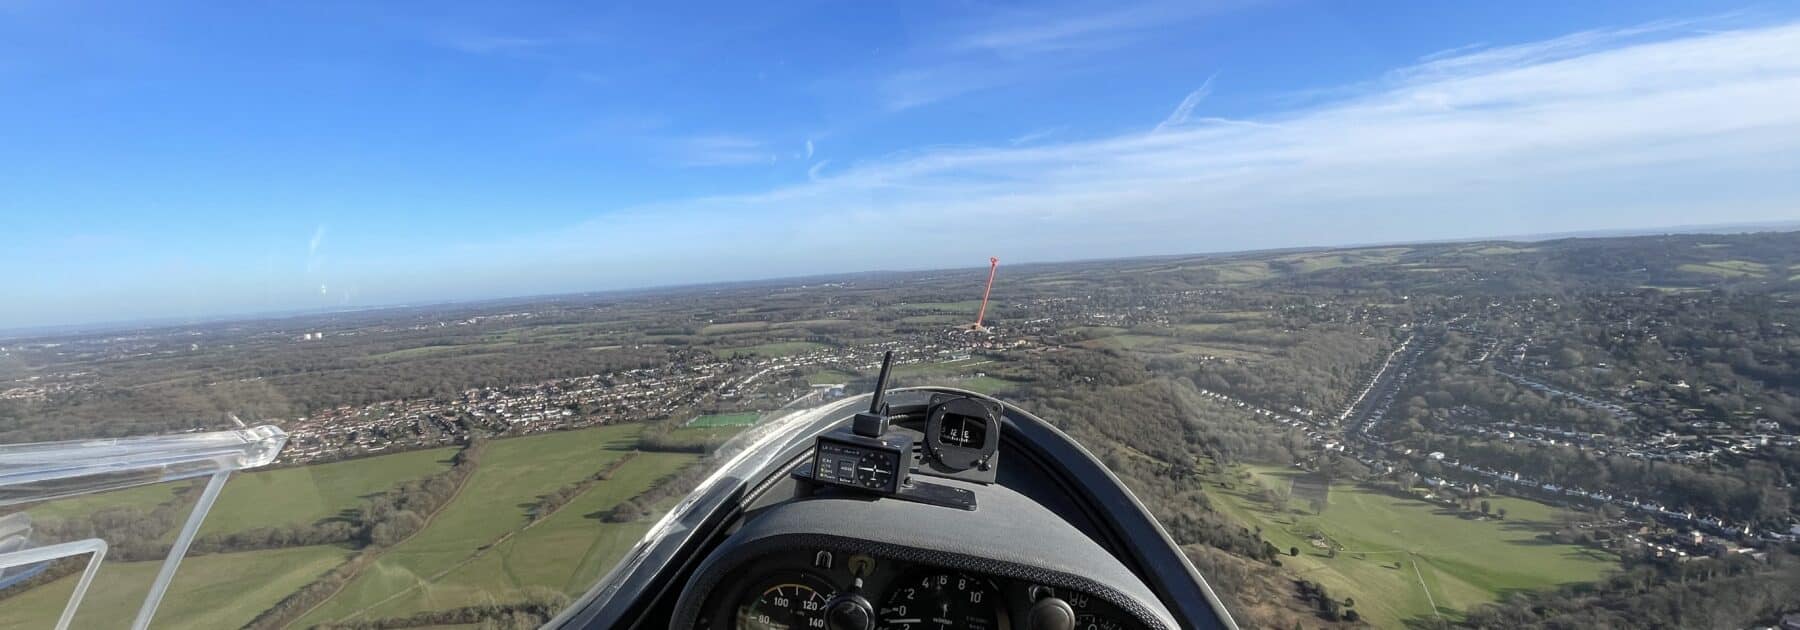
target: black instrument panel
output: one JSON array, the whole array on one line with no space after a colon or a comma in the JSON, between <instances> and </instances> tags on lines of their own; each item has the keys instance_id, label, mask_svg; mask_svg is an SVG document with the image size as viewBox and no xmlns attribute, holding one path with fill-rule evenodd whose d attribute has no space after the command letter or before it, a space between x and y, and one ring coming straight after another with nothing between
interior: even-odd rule
<instances>
[{"instance_id":1,"label":"black instrument panel","mask_svg":"<svg viewBox=\"0 0 1800 630\"><path fill-rule=\"evenodd\" d=\"M827 629L830 606L862 607L871 618L869 627L887 630L946 630L957 627L978 630L1029 629L1037 608L1066 606L1065 613L1073 615L1075 629L1118 630L1143 628L1139 622L1102 598L1079 592L1009 578L834 549L810 549L803 552L771 554L739 564L707 597L696 627L723 630Z\"/></svg>"}]
</instances>

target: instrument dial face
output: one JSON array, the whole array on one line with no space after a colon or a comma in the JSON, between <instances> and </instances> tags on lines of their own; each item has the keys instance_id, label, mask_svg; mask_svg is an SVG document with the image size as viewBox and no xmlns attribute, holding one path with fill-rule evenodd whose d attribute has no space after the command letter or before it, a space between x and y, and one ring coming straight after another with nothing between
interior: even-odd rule
<instances>
[{"instance_id":1,"label":"instrument dial face","mask_svg":"<svg viewBox=\"0 0 1800 630\"><path fill-rule=\"evenodd\" d=\"M1032 587L1031 593L1033 597L1062 597L1075 613L1075 630L1127 630L1141 627L1138 623L1124 620L1123 614L1111 606L1085 593L1039 585Z\"/></svg>"},{"instance_id":2,"label":"instrument dial face","mask_svg":"<svg viewBox=\"0 0 1800 630\"><path fill-rule=\"evenodd\" d=\"M925 445L930 456L943 468L953 471L967 470L990 460L999 446L999 418L996 411L985 404L969 398L956 398L935 404L929 413L925 429Z\"/></svg>"},{"instance_id":3,"label":"instrument dial face","mask_svg":"<svg viewBox=\"0 0 1800 630\"><path fill-rule=\"evenodd\" d=\"M956 414L946 416L940 425L938 438L943 444L967 448L979 448L984 444L987 428L987 419Z\"/></svg>"},{"instance_id":4,"label":"instrument dial face","mask_svg":"<svg viewBox=\"0 0 1800 630\"><path fill-rule=\"evenodd\" d=\"M914 575L895 584L878 611L878 628L885 630L945 630L966 628L972 630L996 630L1000 629L999 612L1003 606L996 588L986 579L954 572L933 572Z\"/></svg>"},{"instance_id":5,"label":"instrument dial face","mask_svg":"<svg viewBox=\"0 0 1800 630\"><path fill-rule=\"evenodd\" d=\"M1125 626L1119 621L1103 615L1089 613L1087 614L1076 614L1075 630L1124 630Z\"/></svg>"},{"instance_id":6,"label":"instrument dial face","mask_svg":"<svg viewBox=\"0 0 1800 630\"><path fill-rule=\"evenodd\" d=\"M746 594L735 615L735 628L742 630L808 630L825 628L825 604L834 594L835 589L828 583L814 575L795 571L774 574Z\"/></svg>"}]
</instances>

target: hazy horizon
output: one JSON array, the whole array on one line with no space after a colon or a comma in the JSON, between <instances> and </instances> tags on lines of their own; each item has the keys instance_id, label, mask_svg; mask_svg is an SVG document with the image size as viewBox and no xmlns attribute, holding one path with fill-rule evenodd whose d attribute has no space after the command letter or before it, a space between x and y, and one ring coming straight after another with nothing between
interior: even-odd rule
<instances>
[{"instance_id":1,"label":"hazy horizon","mask_svg":"<svg viewBox=\"0 0 1800 630\"><path fill-rule=\"evenodd\" d=\"M144 318L132 320L109 320L9 327L0 327L0 339L69 334L87 334L119 329L255 321L312 315L473 304L640 291L675 290L723 285L765 283L866 274L895 273L918 273L964 269L985 270L985 259L965 266L925 266L822 271L818 273L781 276L754 277L691 283L652 284L606 288L579 289L553 293L502 294L477 297L361 305L352 307L320 307L279 311L229 312L185 318ZM1419 241L1317 244L1288 247L1233 250L1147 253L1134 256L1012 260L1002 262L1007 266L1117 261L1141 258L1177 258L1189 256L1219 256L1252 255L1266 252L1349 249L1453 243L1508 242L1528 243L1568 239L1643 237L1661 235L1724 235L1800 231L1800 221L1776 221L1772 222L1623 228L1541 234L1511 234Z\"/></svg>"},{"instance_id":2,"label":"hazy horizon","mask_svg":"<svg viewBox=\"0 0 1800 630\"><path fill-rule=\"evenodd\" d=\"M1561 4L1379 7L1344 15L1323 4L1252 2L1230 4L1074 2L1024 8L968 4L749 7L721 4L703 21L678 8L630 10L450 6L433 18L360 3L246 7L230 11L28 2L0 7L0 83L15 89L0 109L13 124L0 151L0 264L19 270L3 289L0 330L356 308L944 266L958 260L1052 261L1784 221L1800 216L1800 51L1800 14L1777 6L1708 12L1660 1L1605 8Z\"/></svg>"}]
</instances>

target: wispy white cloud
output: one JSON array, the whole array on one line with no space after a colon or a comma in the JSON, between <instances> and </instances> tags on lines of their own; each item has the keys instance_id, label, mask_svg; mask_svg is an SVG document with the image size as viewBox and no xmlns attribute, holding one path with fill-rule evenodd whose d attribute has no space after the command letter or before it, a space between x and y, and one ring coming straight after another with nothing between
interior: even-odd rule
<instances>
[{"instance_id":1,"label":"wispy white cloud","mask_svg":"<svg viewBox=\"0 0 1800 630\"><path fill-rule=\"evenodd\" d=\"M804 142L805 151L804 152L804 158L809 160L813 157L815 150L813 140L809 139Z\"/></svg>"},{"instance_id":2,"label":"wispy white cloud","mask_svg":"<svg viewBox=\"0 0 1800 630\"><path fill-rule=\"evenodd\" d=\"M1398 70L1394 74L1395 78L1416 81L1460 76L1527 65L1547 63L1589 53L1597 49L1616 46L1639 40L1667 35L1672 31L1692 25L1694 21L1660 21L1629 27L1582 31L1543 41L1502 47L1464 46L1425 55L1419 64Z\"/></svg>"},{"instance_id":3,"label":"wispy white cloud","mask_svg":"<svg viewBox=\"0 0 1800 630\"><path fill-rule=\"evenodd\" d=\"M809 167L807 174L809 180L816 181L820 179L820 175L822 171L831 161L829 158L818 162Z\"/></svg>"},{"instance_id":4,"label":"wispy white cloud","mask_svg":"<svg viewBox=\"0 0 1800 630\"><path fill-rule=\"evenodd\" d=\"M729 166L773 163L779 159L776 153L761 141L742 136L721 134L681 138L665 142L665 148L675 162L685 166Z\"/></svg>"},{"instance_id":5,"label":"wispy white cloud","mask_svg":"<svg viewBox=\"0 0 1800 630\"><path fill-rule=\"evenodd\" d=\"M1077 61L1128 48L1160 29L1171 29L1193 18L1225 10L1249 2L1171 2L1157 0L1146 2L1065 5L998 12L947 29L947 33L927 37L906 67L891 72L877 82L878 94L888 111L905 110L988 89L1065 74Z\"/></svg>"},{"instance_id":6,"label":"wispy white cloud","mask_svg":"<svg viewBox=\"0 0 1800 630\"><path fill-rule=\"evenodd\" d=\"M1491 45L1486 42L1477 42L1434 52L1422 56L1417 60L1421 63L1428 62L1461 55L1489 47Z\"/></svg>"},{"instance_id":7,"label":"wispy white cloud","mask_svg":"<svg viewBox=\"0 0 1800 630\"><path fill-rule=\"evenodd\" d=\"M324 256L320 253L327 234L327 226L322 224L317 226L308 243L305 265L308 274L317 273L324 264Z\"/></svg>"},{"instance_id":8,"label":"wispy white cloud","mask_svg":"<svg viewBox=\"0 0 1800 630\"><path fill-rule=\"evenodd\" d=\"M1100 6L1003 15L956 38L949 47L954 51L982 51L1013 55L1096 50L1124 45L1141 32L1170 25L1223 7L1223 3L1177 2L1151 2L1147 3L1109 3Z\"/></svg>"},{"instance_id":9,"label":"wispy white cloud","mask_svg":"<svg viewBox=\"0 0 1800 630\"><path fill-rule=\"evenodd\" d=\"M451 48L467 53L478 54L511 53L529 52L543 49L553 43L551 39L484 34L463 34L444 38L443 43Z\"/></svg>"},{"instance_id":10,"label":"wispy white cloud","mask_svg":"<svg viewBox=\"0 0 1800 630\"><path fill-rule=\"evenodd\" d=\"M1026 260L1551 232L1616 227L1789 219L1800 215L1800 107L1800 23L1706 34L1665 31L1643 37L1532 44L1442 56L1393 73L1383 85L1319 106L1228 120L1188 116L1186 125L1070 142L930 149L813 173L807 181L754 194L685 199L608 213L568 232L533 239L544 257L533 269L558 263L569 269L560 281L584 287L651 282L630 261L681 259L654 281L699 281L833 270L941 266L991 255ZM805 244L759 251L755 268L746 267L732 243L759 241ZM877 234L907 241L905 248L871 248L849 234Z\"/></svg>"},{"instance_id":11,"label":"wispy white cloud","mask_svg":"<svg viewBox=\"0 0 1800 630\"><path fill-rule=\"evenodd\" d=\"M1217 74L1213 74L1206 79L1201 86L1188 94L1178 105L1174 111L1154 128L1153 132L1161 132L1187 123L1197 105L1211 94L1213 81Z\"/></svg>"},{"instance_id":12,"label":"wispy white cloud","mask_svg":"<svg viewBox=\"0 0 1800 630\"><path fill-rule=\"evenodd\" d=\"M1008 140L1008 144L1012 146L1019 146L1038 142L1062 132L1064 127L1056 127L1036 130L1013 137Z\"/></svg>"},{"instance_id":13,"label":"wispy white cloud","mask_svg":"<svg viewBox=\"0 0 1800 630\"><path fill-rule=\"evenodd\" d=\"M878 86L879 96L888 111L901 111L934 103L966 94L1000 86L1018 80L1014 72L990 65L965 62L951 62L900 71L884 78Z\"/></svg>"}]
</instances>

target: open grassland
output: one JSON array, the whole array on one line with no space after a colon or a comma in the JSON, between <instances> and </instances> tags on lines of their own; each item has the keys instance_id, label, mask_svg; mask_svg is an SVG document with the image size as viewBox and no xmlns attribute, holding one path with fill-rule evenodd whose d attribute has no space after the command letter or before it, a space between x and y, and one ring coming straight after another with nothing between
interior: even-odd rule
<instances>
[{"instance_id":1,"label":"open grassland","mask_svg":"<svg viewBox=\"0 0 1800 630\"><path fill-rule=\"evenodd\" d=\"M897 310L928 311L940 313L964 313L972 315L976 313L981 304L981 300L966 300L953 302L922 302L898 304L890 307Z\"/></svg>"},{"instance_id":2,"label":"open grassland","mask_svg":"<svg viewBox=\"0 0 1800 630\"><path fill-rule=\"evenodd\" d=\"M1538 248L1528 247L1520 247L1505 245L1485 245L1463 250L1460 253L1483 256L1510 255L1514 255L1538 251Z\"/></svg>"},{"instance_id":3,"label":"open grassland","mask_svg":"<svg viewBox=\"0 0 1800 630\"><path fill-rule=\"evenodd\" d=\"M1009 390L1017 386L1019 382L988 373L1002 368L1002 364L982 357L973 357L954 361L919 363L896 366L893 373L903 386L932 385L961 388L987 394Z\"/></svg>"},{"instance_id":4,"label":"open grassland","mask_svg":"<svg viewBox=\"0 0 1800 630\"><path fill-rule=\"evenodd\" d=\"M967 373L978 364L991 364L991 362L981 358L971 357L972 358L938 362L927 362L896 365L893 369L893 375L901 376L921 377L927 379L934 377L955 376Z\"/></svg>"},{"instance_id":5,"label":"open grassland","mask_svg":"<svg viewBox=\"0 0 1800 630\"><path fill-rule=\"evenodd\" d=\"M1685 272L1711 275L1728 278L1745 277L1762 277L1768 274L1769 268L1766 264L1755 262L1739 260L1722 260L1703 263L1693 263L1678 265L1678 270Z\"/></svg>"},{"instance_id":6,"label":"open grassland","mask_svg":"<svg viewBox=\"0 0 1800 630\"><path fill-rule=\"evenodd\" d=\"M669 433L670 437L679 441L703 444L708 443L721 443L745 429L747 425L720 425L718 426L688 426L675 429Z\"/></svg>"},{"instance_id":7,"label":"open grassland","mask_svg":"<svg viewBox=\"0 0 1800 630\"><path fill-rule=\"evenodd\" d=\"M760 415L756 412L739 412L737 413L701 415L690 421L687 426L694 427L743 426L754 425Z\"/></svg>"},{"instance_id":8,"label":"open grassland","mask_svg":"<svg viewBox=\"0 0 1800 630\"><path fill-rule=\"evenodd\" d=\"M611 477L568 504L555 514L516 533L441 577L364 613L363 618L379 618L409 615L420 611L459 607L488 602L502 603L524 599L526 588L546 588L573 596L583 591L626 552L653 523L650 519L625 523L606 523L599 518L607 511L698 459L696 455L669 453L639 453L615 471Z\"/></svg>"},{"instance_id":9,"label":"open grassland","mask_svg":"<svg viewBox=\"0 0 1800 630\"><path fill-rule=\"evenodd\" d=\"M227 484L203 525L202 533L230 533L252 528L293 524L308 525L358 507L363 498L383 491L403 482L420 478L447 468L456 448L437 448L337 462L236 474Z\"/></svg>"},{"instance_id":10,"label":"open grassland","mask_svg":"<svg viewBox=\"0 0 1800 630\"><path fill-rule=\"evenodd\" d=\"M1301 472L1275 467L1245 467L1253 476L1248 484L1233 478L1229 490L1213 480L1206 485L1218 508L1247 526L1262 528L1263 537L1283 551L1282 562L1303 578L1324 584L1335 597L1353 596L1359 614L1378 627L1399 627L1408 622L1457 617L1472 606L1489 603L1510 590L1551 588L1561 584L1596 580L1616 566L1615 556L1578 546L1549 543L1538 536L1553 526L1559 509L1529 500L1497 496L1487 499L1508 511L1506 520L1464 518L1451 509L1416 498L1402 497L1343 483L1331 485L1328 492ZM1261 487L1289 489L1294 498L1286 511L1278 511L1257 497ZM1313 514L1307 498L1326 495L1324 512ZM1313 543L1315 539L1329 541L1340 549L1335 556ZM1299 557L1285 556L1290 547L1300 549Z\"/></svg>"},{"instance_id":11,"label":"open grassland","mask_svg":"<svg viewBox=\"0 0 1800 630\"><path fill-rule=\"evenodd\" d=\"M364 498L404 482L446 469L455 448L440 448L321 464L233 474L202 524L201 535L234 533L253 528L312 524L357 508ZM196 492L205 480L152 484L111 492L52 501L30 508L33 518L46 519L83 518L102 507L129 506L147 510L173 499L178 489L191 488ZM167 536L171 541L176 533L171 529Z\"/></svg>"},{"instance_id":12,"label":"open grassland","mask_svg":"<svg viewBox=\"0 0 1800 630\"><path fill-rule=\"evenodd\" d=\"M1273 260L1295 273L1307 273L1331 269L1397 263L1400 257L1411 250L1407 248L1374 248L1319 252L1308 252L1279 257Z\"/></svg>"},{"instance_id":13,"label":"open grassland","mask_svg":"<svg viewBox=\"0 0 1800 630\"><path fill-rule=\"evenodd\" d=\"M808 383L814 385L846 383L852 379L856 378L856 375L847 372L836 370L822 370L820 371L811 373L806 376Z\"/></svg>"},{"instance_id":14,"label":"open grassland","mask_svg":"<svg viewBox=\"0 0 1800 630\"><path fill-rule=\"evenodd\" d=\"M1247 261L1220 265L1212 265L1204 268L1216 271L1218 281L1228 283L1237 283L1258 281L1270 278L1273 274L1268 264L1261 261Z\"/></svg>"},{"instance_id":15,"label":"open grassland","mask_svg":"<svg viewBox=\"0 0 1800 630\"><path fill-rule=\"evenodd\" d=\"M460 493L425 529L391 548L333 598L301 620L299 627L341 618L402 599L421 585L433 582L471 558L479 550L501 542L529 522L527 510L536 498L595 474L633 450L642 425L619 425L493 441L482 453L479 466ZM607 487L611 480L598 483L591 493Z\"/></svg>"},{"instance_id":16,"label":"open grassland","mask_svg":"<svg viewBox=\"0 0 1800 630\"><path fill-rule=\"evenodd\" d=\"M935 314L931 315L916 315L899 318L899 323L926 326L945 326L970 323L972 318L966 315L954 315Z\"/></svg>"},{"instance_id":17,"label":"open grassland","mask_svg":"<svg viewBox=\"0 0 1800 630\"><path fill-rule=\"evenodd\" d=\"M1016 381L990 376L979 376L958 380L954 379L941 384L952 387L956 387L990 395L1013 389L1020 384Z\"/></svg>"},{"instance_id":18,"label":"open grassland","mask_svg":"<svg viewBox=\"0 0 1800 630\"><path fill-rule=\"evenodd\" d=\"M1079 328L1096 337L1078 344L1086 348L1122 350L1145 355L1155 355L1195 360L1211 358L1241 359L1252 361L1269 358L1267 346L1235 341L1224 333L1241 330L1267 333L1266 329L1253 324L1213 323L1187 323L1173 328L1180 336L1168 336L1116 327L1095 326Z\"/></svg>"},{"instance_id":19,"label":"open grassland","mask_svg":"<svg viewBox=\"0 0 1800 630\"><path fill-rule=\"evenodd\" d=\"M717 356L723 358L736 355L763 358L778 357L805 353L827 348L825 344L803 341L789 341L761 344L741 347L723 348L715 348L711 351Z\"/></svg>"},{"instance_id":20,"label":"open grassland","mask_svg":"<svg viewBox=\"0 0 1800 630\"><path fill-rule=\"evenodd\" d=\"M368 355L360 358L364 361L377 363L398 362L432 357L458 355L469 356L494 354L508 346L518 345L517 341L483 340L467 344L455 345L435 345L403 349Z\"/></svg>"},{"instance_id":21,"label":"open grassland","mask_svg":"<svg viewBox=\"0 0 1800 630\"><path fill-rule=\"evenodd\" d=\"M753 332L767 330L772 325L766 321L747 321L745 322L719 323L707 325L699 331L701 335L722 335L736 333Z\"/></svg>"},{"instance_id":22,"label":"open grassland","mask_svg":"<svg viewBox=\"0 0 1800 630\"><path fill-rule=\"evenodd\" d=\"M239 628L290 593L342 562L351 552L340 547L315 546L186 557L155 615L151 628ZM128 628L159 569L161 562L118 562L108 560L102 566L70 627L77 628ZM76 574L0 601L0 630L53 628L80 574Z\"/></svg>"},{"instance_id":23,"label":"open grassland","mask_svg":"<svg viewBox=\"0 0 1800 630\"><path fill-rule=\"evenodd\" d=\"M97 494L83 495L48 501L26 509L33 519L63 519L84 518L96 510L107 507L133 507L148 510L173 499L177 490L185 488L198 488L205 480L179 482L157 483Z\"/></svg>"}]
</instances>

